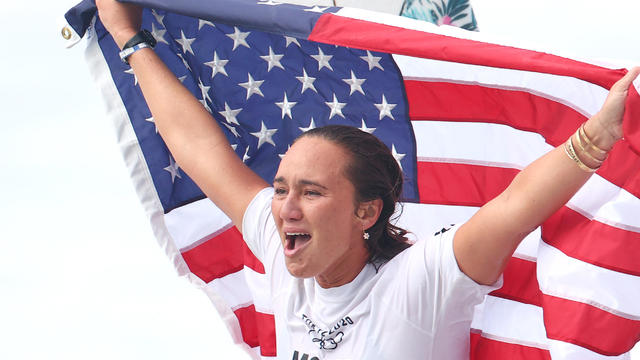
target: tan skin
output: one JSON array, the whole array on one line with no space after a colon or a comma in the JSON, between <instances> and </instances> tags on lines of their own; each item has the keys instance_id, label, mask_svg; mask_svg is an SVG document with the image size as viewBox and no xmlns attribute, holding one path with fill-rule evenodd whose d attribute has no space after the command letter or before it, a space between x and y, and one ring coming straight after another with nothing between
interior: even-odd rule
<instances>
[{"instance_id":1,"label":"tan skin","mask_svg":"<svg viewBox=\"0 0 640 360\"><path fill-rule=\"evenodd\" d=\"M343 173L348 156L340 147L325 140L306 137L293 145L281 163L274 184L276 191L272 205L273 216L281 236L288 270L296 277L314 277L323 288L343 285L353 280L366 264L367 255L361 231L374 224L380 214L381 204L379 200L355 205L355 190ZM160 132L176 160L212 201L228 215L240 230L246 208L255 195L268 184L246 167L231 149L223 133L207 111L181 84L151 49L143 49L133 54L129 59ZM582 170L558 146L520 172L505 191L480 209L471 219L461 226L454 238L454 253L460 269L479 284L493 284L503 272L507 262L523 238L569 200L592 175ZM609 151L622 136L622 118L627 89L640 72L640 68L635 68L613 86L603 108L585 123L585 130L596 145ZM140 8L110 0L97 0L100 18L121 48L140 28ZM287 250L286 232L302 232L311 234L310 241L298 250ZM598 164L583 154L577 154L586 165L594 167ZM509 222L501 221L509 213Z\"/></svg>"}]
</instances>

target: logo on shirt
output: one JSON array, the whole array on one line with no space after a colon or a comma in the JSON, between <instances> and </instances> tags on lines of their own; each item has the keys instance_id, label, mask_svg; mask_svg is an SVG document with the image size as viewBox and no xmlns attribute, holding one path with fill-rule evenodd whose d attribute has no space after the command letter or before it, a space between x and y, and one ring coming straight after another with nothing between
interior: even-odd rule
<instances>
[{"instance_id":1,"label":"logo on shirt","mask_svg":"<svg viewBox=\"0 0 640 360\"><path fill-rule=\"evenodd\" d=\"M318 343L320 349L325 350L332 350L337 348L344 338L344 330L350 326L354 325L354 321L348 316L341 319L332 327L329 329L324 329L319 326L305 314L303 314L302 319L308 330L308 334L311 336L314 343Z\"/></svg>"}]
</instances>

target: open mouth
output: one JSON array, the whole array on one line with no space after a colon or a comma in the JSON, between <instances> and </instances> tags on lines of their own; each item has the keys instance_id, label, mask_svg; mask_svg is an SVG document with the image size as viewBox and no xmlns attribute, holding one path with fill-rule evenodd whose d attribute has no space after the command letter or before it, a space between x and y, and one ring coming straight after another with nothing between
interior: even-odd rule
<instances>
[{"instance_id":1,"label":"open mouth","mask_svg":"<svg viewBox=\"0 0 640 360\"><path fill-rule=\"evenodd\" d=\"M309 242L312 236L308 233L285 233L285 244L284 246L287 253L292 254Z\"/></svg>"}]
</instances>

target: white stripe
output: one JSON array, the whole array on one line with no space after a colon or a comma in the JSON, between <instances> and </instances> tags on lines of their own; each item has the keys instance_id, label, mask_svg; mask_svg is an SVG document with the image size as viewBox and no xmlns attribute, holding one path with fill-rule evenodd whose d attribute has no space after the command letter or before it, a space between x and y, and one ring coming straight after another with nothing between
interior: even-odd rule
<instances>
[{"instance_id":1,"label":"white stripe","mask_svg":"<svg viewBox=\"0 0 640 360\"><path fill-rule=\"evenodd\" d=\"M419 161L430 161L491 166L520 169L552 149L539 134L515 129L501 124L448 122L444 121L412 121L416 139L417 153ZM569 207L581 213L588 218L629 231L640 232L640 199L627 191L613 184L596 174L583 187L569 202Z\"/></svg>"},{"instance_id":2,"label":"white stripe","mask_svg":"<svg viewBox=\"0 0 640 360\"><path fill-rule=\"evenodd\" d=\"M631 360L630 353L626 353L619 356L607 356L599 354L579 346L560 341L553 340L549 340L549 350L552 359L561 360Z\"/></svg>"},{"instance_id":3,"label":"white stripe","mask_svg":"<svg viewBox=\"0 0 640 360\"><path fill-rule=\"evenodd\" d=\"M206 288L223 298L230 308L234 310L254 304L254 299L248 287L244 272L248 270L245 268L239 271L211 281L206 286Z\"/></svg>"},{"instance_id":4,"label":"white stripe","mask_svg":"<svg viewBox=\"0 0 640 360\"><path fill-rule=\"evenodd\" d=\"M461 224L467 221L478 209L477 207L446 205L426 204L404 203L402 207L402 214L397 221L397 225L411 232L410 236L413 240L420 239L428 239L436 232L452 224ZM514 256L531 261L536 261L538 249L538 245L541 240L541 231L539 227L523 240L515 251Z\"/></svg>"},{"instance_id":5,"label":"white stripe","mask_svg":"<svg viewBox=\"0 0 640 360\"><path fill-rule=\"evenodd\" d=\"M182 250L188 249L201 240L208 239L219 230L228 228L231 224L231 220L216 206L207 198L184 205L175 209L165 215L165 221L167 228L178 248Z\"/></svg>"},{"instance_id":6,"label":"white stripe","mask_svg":"<svg viewBox=\"0 0 640 360\"><path fill-rule=\"evenodd\" d=\"M590 117L598 111L606 98L608 90L580 79L564 76L519 70L505 69L476 65L472 65L428 59L417 58L399 55L394 55L393 57L405 80L442 81L452 83L479 85L494 88L523 91L564 104L574 109L586 117Z\"/></svg>"},{"instance_id":7,"label":"white stripe","mask_svg":"<svg viewBox=\"0 0 640 360\"><path fill-rule=\"evenodd\" d=\"M499 341L544 349L547 349L547 341L546 332L543 323L543 312L541 307L536 306L500 298L488 295L485 299L485 302L476 306L471 327L473 329L481 330L484 337Z\"/></svg>"},{"instance_id":8,"label":"white stripe","mask_svg":"<svg viewBox=\"0 0 640 360\"><path fill-rule=\"evenodd\" d=\"M539 247L537 273L540 289L545 294L588 304L622 317L640 322L640 277L626 274L606 269L569 257L556 248L542 242Z\"/></svg>"},{"instance_id":9,"label":"white stripe","mask_svg":"<svg viewBox=\"0 0 640 360\"><path fill-rule=\"evenodd\" d=\"M261 274L248 267L245 266L244 273L245 278L248 288L252 290L254 304L257 312L273 314L273 307L271 303L270 286L268 278L265 274Z\"/></svg>"}]
</instances>

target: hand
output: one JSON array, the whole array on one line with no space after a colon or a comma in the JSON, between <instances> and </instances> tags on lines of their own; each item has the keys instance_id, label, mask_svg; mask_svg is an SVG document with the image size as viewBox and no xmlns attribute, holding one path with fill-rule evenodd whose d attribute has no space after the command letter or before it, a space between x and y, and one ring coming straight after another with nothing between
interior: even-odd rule
<instances>
[{"instance_id":1,"label":"hand","mask_svg":"<svg viewBox=\"0 0 640 360\"><path fill-rule=\"evenodd\" d=\"M114 39L120 48L140 30L142 13L142 8L134 5L122 3L115 0L96 0L96 5L98 9L98 14L102 22Z\"/></svg>"},{"instance_id":2,"label":"hand","mask_svg":"<svg viewBox=\"0 0 640 360\"><path fill-rule=\"evenodd\" d=\"M623 77L613 85L609 93L601 110L589 120L585 125L585 130L593 139L595 144L606 150L611 149L616 142L623 137L623 130L622 123L624 112L625 102L628 92L628 88L640 73L640 67L634 67Z\"/></svg>"}]
</instances>

